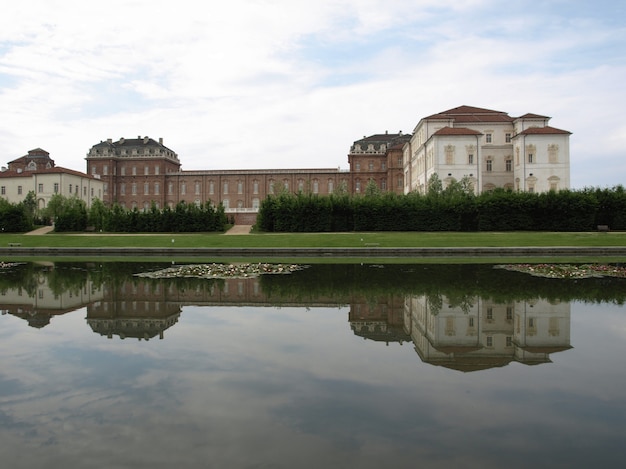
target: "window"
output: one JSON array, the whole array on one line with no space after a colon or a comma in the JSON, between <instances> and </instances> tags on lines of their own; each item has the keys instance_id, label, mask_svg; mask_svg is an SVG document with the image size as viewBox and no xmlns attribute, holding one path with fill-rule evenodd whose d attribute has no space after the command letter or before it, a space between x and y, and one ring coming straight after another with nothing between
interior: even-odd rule
<instances>
[{"instance_id":1,"label":"window","mask_svg":"<svg viewBox=\"0 0 626 469\"><path fill-rule=\"evenodd\" d=\"M360 171L360 162L356 162L355 165L355 169L356 171Z\"/></svg>"},{"instance_id":2,"label":"window","mask_svg":"<svg viewBox=\"0 0 626 469\"><path fill-rule=\"evenodd\" d=\"M331 194L333 193L334 187L334 181L331 179L329 179L328 182L328 193Z\"/></svg>"},{"instance_id":3,"label":"window","mask_svg":"<svg viewBox=\"0 0 626 469\"><path fill-rule=\"evenodd\" d=\"M355 188L356 192L360 192L361 188L361 182L360 180L356 180Z\"/></svg>"},{"instance_id":4,"label":"window","mask_svg":"<svg viewBox=\"0 0 626 469\"><path fill-rule=\"evenodd\" d=\"M195 188L194 186L195 194L196 195L200 195L200 186L201 188L200 182L195 182Z\"/></svg>"},{"instance_id":5,"label":"window","mask_svg":"<svg viewBox=\"0 0 626 469\"><path fill-rule=\"evenodd\" d=\"M149 175L149 168L150 167L146 166L144 168L144 175Z\"/></svg>"},{"instance_id":6,"label":"window","mask_svg":"<svg viewBox=\"0 0 626 469\"><path fill-rule=\"evenodd\" d=\"M318 180L314 180L313 183L313 192L314 194L318 194L319 192L319 184Z\"/></svg>"},{"instance_id":7,"label":"window","mask_svg":"<svg viewBox=\"0 0 626 469\"><path fill-rule=\"evenodd\" d=\"M131 187L131 191L132 195L136 195L137 193L137 187L136 183L132 183Z\"/></svg>"},{"instance_id":8,"label":"window","mask_svg":"<svg viewBox=\"0 0 626 469\"><path fill-rule=\"evenodd\" d=\"M492 161L493 160L490 159L486 160L486 170L487 172L491 172L492 170Z\"/></svg>"},{"instance_id":9,"label":"window","mask_svg":"<svg viewBox=\"0 0 626 469\"><path fill-rule=\"evenodd\" d=\"M149 193L149 183L144 183L144 195L148 195Z\"/></svg>"},{"instance_id":10,"label":"window","mask_svg":"<svg viewBox=\"0 0 626 469\"><path fill-rule=\"evenodd\" d=\"M505 160L506 170L507 172L511 172L512 170L512 160L509 158Z\"/></svg>"},{"instance_id":11,"label":"window","mask_svg":"<svg viewBox=\"0 0 626 469\"><path fill-rule=\"evenodd\" d=\"M1 186L0 191L1 196L6 194L6 186Z\"/></svg>"},{"instance_id":12,"label":"window","mask_svg":"<svg viewBox=\"0 0 626 469\"><path fill-rule=\"evenodd\" d=\"M403 163L402 157L400 157L402 156L398 157L397 163L399 167L402 167Z\"/></svg>"},{"instance_id":13,"label":"window","mask_svg":"<svg viewBox=\"0 0 626 469\"><path fill-rule=\"evenodd\" d=\"M121 169L121 176L125 176L126 175L125 166L122 166Z\"/></svg>"},{"instance_id":14,"label":"window","mask_svg":"<svg viewBox=\"0 0 626 469\"><path fill-rule=\"evenodd\" d=\"M473 165L474 163L474 155L470 153L469 155L468 153L468 163L469 165Z\"/></svg>"},{"instance_id":15,"label":"window","mask_svg":"<svg viewBox=\"0 0 626 469\"><path fill-rule=\"evenodd\" d=\"M53 191L55 194L59 192L59 183L54 183L54 186ZM70 186L70 195L71 193L71 184Z\"/></svg>"},{"instance_id":16,"label":"window","mask_svg":"<svg viewBox=\"0 0 626 469\"><path fill-rule=\"evenodd\" d=\"M382 179L381 182L381 188L384 192L387 188L387 183L386 179Z\"/></svg>"},{"instance_id":17,"label":"window","mask_svg":"<svg viewBox=\"0 0 626 469\"><path fill-rule=\"evenodd\" d=\"M125 195L126 193L126 184L122 183L120 186L120 193L121 195Z\"/></svg>"},{"instance_id":18,"label":"window","mask_svg":"<svg viewBox=\"0 0 626 469\"><path fill-rule=\"evenodd\" d=\"M213 180L209 181L209 194L213 195L215 191L215 185Z\"/></svg>"},{"instance_id":19,"label":"window","mask_svg":"<svg viewBox=\"0 0 626 469\"><path fill-rule=\"evenodd\" d=\"M154 193L155 195L159 195L160 191L160 185L157 181L154 185Z\"/></svg>"},{"instance_id":20,"label":"window","mask_svg":"<svg viewBox=\"0 0 626 469\"><path fill-rule=\"evenodd\" d=\"M486 346L489 347L493 347L493 337L491 336L487 336L486 339Z\"/></svg>"},{"instance_id":21,"label":"window","mask_svg":"<svg viewBox=\"0 0 626 469\"><path fill-rule=\"evenodd\" d=\"M229 190L229 185L228 181L224 181L223 186L223 194L228 194Z\"/></svg>"},{"instance_id":22,"label":"window","mask_svg":"<svg viewBox=\"0 0 626 469\"><path fill-rule=\"evenodd\" d=\"M242 194L243 192L243 185L242 181L238 181L237 184L237 190L238 194Z\"/></svg>"},{"instance_id":23,"label":"window","mask_svg":"<svg viewBox=\"0 0 626 469\"><path fill-rule=\"evenodd\" d=\"M18 195L22 195L23 191L22 187L21 185L17 187L17 193Z\"/></svg>"},{"instance_id":24,"label":"window","mask_svg":"<svg viewBox=\"0 0 626 469\"><path fill-rule=\"evenodd\" d=\"M274 194L274 187L275 181L272 179L270 179L269 182L268 191L270 194Z\"/></svg>"},{"instance_id":25,"label":"window","mask_svg":"<svg viewBox=\"0 0 626 469\"><path fill-rule=\"evenodd\" d=\"M180 191L181 195L185 195L186 193L186 183L184 182L182 182L180 187Z\"/></svg>"},{"instance_id":26,"label":"window","mask_svg":"<svg viewBox=\"0 0 626 469\"><path fill-rule=\"evenodd\" d=\"M132 174L134 177L137 173L137 169L134 165L132 168Z\"/></svg>"},{"instance_id":27,"label":"window","mask_svg":"<svg viewBox=\"0 0 626 469\"><path fill-rule=\"evenodd\" d=\"M259 208L259 204L260 204L259 198L253 198L252 201L252 208L256 210Z\"/></svg>"},{"instance_id":28,"label":"window","mask_svg":"<svg viewBox=\"0 0 626 469\"><path fill-rule=\"evenodd\" d=\"M492 134L490 133L486 133L485 135L485 139L486 143L492 143Z\"/></svg>"},{"instance_id":29,"label":"window","mask_svg":"<svg viewBox=\"0 0 626 469\"><path fill-rule=\"evenodd\" d=\"M511 143L511 133L505 133L505 142L507 143Z\"/></svg>"},{"instance_id":30,"label":"window","mask_svg":"<svg viewBox=\"0 0 626 469\"><path fill-rule=\"evenodd\" d=\"M103 175L108 175L108 165L104 165L103 168Z\"/></svg>"},{"instance_id":31,"label":"window","mask_svg":"<svg viewBox=\"0 0 626 469\"><path fill-rule=\"evenodd\" d=\"M91 169L92 175L96 175L97 173L97 167L94 163L91 167Z\"/></svg>"},{"instance_id":32,"label":"window","mask_svg":"<svg viewBox=\"0 0 626 469\"><path fill-rule=\"evenodd\" d=\"M510 336L506 336L506 347L511 347L512 345L512 337Z\"/></svg>"},{"instance_id":33,"label":"window","mask_svg":"<svg viewBox=\"0 0 626 469\"><path fill-rule=\"evenodd\" d=\"M488 307L487 310L487 318L488 320L492 320L493 318L493 309L492 307Z\"/></svg>"},{"instance_id":34,"label":"window","mask_svg":"<svg viewBox=\"0 0 626 469\"><path fill-rule=\"evenodd\" d=\"M103 186L103 190L105 194L108 194L108 183L104 183ZM76 186L76 191L77 193L78 186Z\"/></svg>"},{"instance_id":35,"label":"window","mask_svg":"<svg viewBox=\"0 0 626 469\"><path fill-rule=\"evenodd\" d=\"M528 153L528 163L533 163L533 158L534 160L533 154L534 153Z\"/></svg>"},{"instance_id":36,"label":"window","mask_svg":"<svg viewBox=\"0 0 626 469\"><path fill-rule=\"evenodd\" d=\"M511 306L507 306L506 311L506 319L508 320L512 320L513 308Z\"/></svg>"},{"instance_id":37,"label":"window","mask_svg":"<svg viewBox=\"0 0 626 469\"><path fill-rule=\"evenodd\" d=\"M41 182L39 185L38 183L38 191L39 193L43 193L44 191L44 186Z\"/></svg>"},{"instance_id":38,"label":"window","mask_svg":"<svg viewBox=\"0 0 626 469\"><path fill-rule=\"evenodd\" d=\"M474 319L475 318L471 317L469 319L469 327L474 327Z\"/></svg>"},{"instance_id":39,"label":"window","mask_svg":"<svg viewBox=\"0 0 626 469\"><path fill-rule=\"evenodd\" d=\"M381 170L385 171L386 169L386 162L383 161L381 164Z\"/></svg>"},{"instance_id":40,"label":"window","mask_svg":"<svg viewBox=\"0 0 626 469\"><path fill-rule=\"evenodd\" d=\"M170 182L168 184L168 193L169 195L173 195L173 184L174 183Z\"/></svg>"},{"instance_id":41,"label":"window","mask_svg":"<svg viewBox=\"0 0 626 469\"><path fill-rule=\"evenodd\" d=\"M304 181L301 179L299 179L298 182L298 190L299 192L303 192L304 190Z\"/></svg>"},{"instance_id":42,"label":"window","mask_svg":"<svg viewBox=\"0 0 626 469\"><path fill-rule=\"evenodd\" d=\"M368 164L368 167L369 171L373 171L374 169L374 164L371 160Z\"/></svg>"},{"instance_id":43,"label":"window","mask_svg":"<svg viewBox=\"0 0 626 469\"><path fill-rule=\"evenodd\" d=\"M258 194L259 192L259 184L258 180L254 180L253 183L253 194Z\"/></svg>"},{"instance_id":44,"label":"window","mask_svg":"<svg viewBox=\"0 0 626 469\"><path fill-rule=\"evenodd\" d=\"M154 174L157 175L161 174L160 173L160 168L159 166L155 166L154 170Z\"/></svg>"}]
</instances>

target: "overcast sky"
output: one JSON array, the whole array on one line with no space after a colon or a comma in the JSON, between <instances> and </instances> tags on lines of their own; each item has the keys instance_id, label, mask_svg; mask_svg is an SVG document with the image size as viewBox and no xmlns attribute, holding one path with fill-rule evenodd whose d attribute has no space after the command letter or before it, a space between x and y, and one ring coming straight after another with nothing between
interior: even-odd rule
<instances>
[{"instance_id":1,"label":"overcast sky","mask_svg":"<svg viewBox=\"0 0 626 469\"><path fill-rule=\"evenodd\" d=\"M178 153L184 169L344 168L351 143L366 135L386 132L412 132L421 117L462 105L505 111L513 118L530 112L552 117L551 126L571 131L571 187L626 185L626 120L621 119L626 99L626 10L623 2L614 0L506 2L498 0L232 0L222 2L147 0L93 2L81 0L25 0L2 3L0 15L0 161L2 165L38 147L48 150L58 166L85 171L85 156L92 145L108 138L162 137L166 146Z\"/></svg>"}]
</instances>

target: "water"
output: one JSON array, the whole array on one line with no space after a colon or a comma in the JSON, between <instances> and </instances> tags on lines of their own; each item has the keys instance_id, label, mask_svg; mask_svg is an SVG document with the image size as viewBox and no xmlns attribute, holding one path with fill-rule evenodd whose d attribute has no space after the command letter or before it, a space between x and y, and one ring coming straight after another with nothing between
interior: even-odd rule
<instances>
[{"instance_id":1,"label":"water","mask_svg":"<svg viewBox=\"0 0 626 469\"><path fill-rule=\"evenodd\" d=\"M150 264L25 264L0 273L0 356L0 452L4 467L158 468L227 467L231 468L526 467L608 467L621 465L621 450L626 442L626 369L623 364L626 348L626 280L547 280L481 266L314 266L291 275L242 280L142 279L131 274L163 267Z\"/></svg>"}]
</instances>

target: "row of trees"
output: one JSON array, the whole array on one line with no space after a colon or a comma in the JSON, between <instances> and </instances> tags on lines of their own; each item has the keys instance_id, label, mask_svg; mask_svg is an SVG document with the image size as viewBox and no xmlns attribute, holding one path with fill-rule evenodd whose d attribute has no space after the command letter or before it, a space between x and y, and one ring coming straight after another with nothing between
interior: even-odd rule
<instances>
[{"instance_id":1,"label":"row of trees","mask_svg":"<svg viewBox=\"0 0 626 469\"><path fill-rule=\"evenodd\" d=\"M85 202L75 197L66 197L58 194L53 196L45 209L37 213L35 194L30 192L22 203L13 204L0 197L0 230L4 232L23 232L31 230L37 224L54 223L56 232L76 232L85 231L89 227L96 231L119 232L193 232L224 231L227 221L223 206L215 207L208 202L199 206L182 202L172 208L158 209L153 205L150 210L143 212L136 210L127 210L118 205L107 207L101 200L94 200L91 207L87 209Z\"/></svg>"},{"instance_id":2,"label":"row of trees","mask_svg":"<svg viewBox=\"0 0 626 469\"><path fill-rule=\"evenodd\" d=\"M117 232L203 232L224 231L228 221L222 205L214 206L209 202L199 205L180 202L173 208L159 209L153 204L149 211L127 210L118 205L108 208L101 201L95 200L90 210L88 220L89 226L98 231Z\"/></svg>"},{"instance_id":3,"label":"row of trees","mask_svg":"<svg viewBox=\"0 0 626 469\"><path fill-rule=\"evenodd\" d=\"M0 232L24 232L32 229L36 221L36 201L34 192L29 192L24 200L16 205L9 202L5 198L0 198Z\"/></svg>"},{"instance_id":4,"label":"row of trees","mask_svg":"<svg viewBox=\"0 0 626 469\"><path fill-rule=\"evenodd\" d=\"M269 197L262 202L257 220L257 228L262 231L273 232L387 231L587 231L597 229L597 225L606 225L615 230L626 230L626 192L622 186L609 189L586 189L577 191L567 190L537 194L499 190L484 193L476 196L464 180L443 189L437 179L433 177L427 194L412 193L405 195L382 193L368 186L364 195L335 194L328 196L318 196L310 194L290 194L285 192Z\"/></svg>"}]
</instances>

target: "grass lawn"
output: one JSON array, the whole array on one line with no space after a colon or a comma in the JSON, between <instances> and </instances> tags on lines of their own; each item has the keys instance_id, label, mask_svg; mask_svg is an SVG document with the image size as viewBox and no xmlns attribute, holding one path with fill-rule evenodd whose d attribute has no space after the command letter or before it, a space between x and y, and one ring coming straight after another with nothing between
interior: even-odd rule
<instances>
[{"instance_id":1,"label":"grass lawn","mask_svg":"<svg viewBox=\"0 0 626 469\"><path fill-rule=\"evenodd\" d=\"M374 232L370 233L306 233L227 235L219 233L183 234L179 233L122 235L118 234L48 234L44 235L0 234L0 247L7 247L11 243L20 243L22 247L128 247L183 248L222 247L226 248L249 247L265 247L269 248L284 247L292 248L305 247L365 247L369 246L384 247L471 247L556 246L626 246L626 232L611 232L607 233L593 232L472 232L468 233L450 232Z\"/></svg>"}]
</instances>

